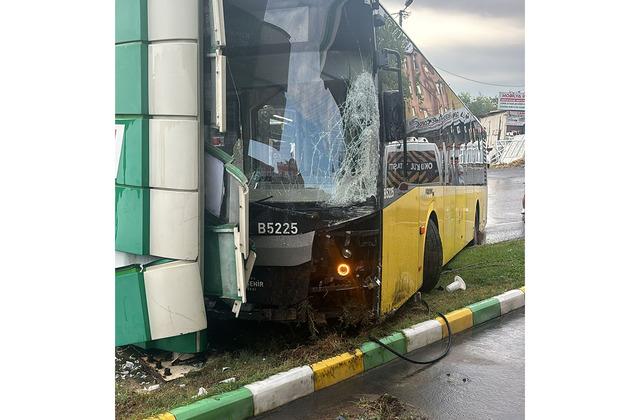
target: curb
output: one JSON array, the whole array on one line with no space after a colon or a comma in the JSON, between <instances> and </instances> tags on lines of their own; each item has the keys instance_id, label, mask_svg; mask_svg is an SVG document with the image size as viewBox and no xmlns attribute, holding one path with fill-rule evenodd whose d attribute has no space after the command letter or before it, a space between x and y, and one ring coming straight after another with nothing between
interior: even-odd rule
<instances>
[{"instance_id":1,"label":"curb","mask_svg":"<svg viewBox=\"0 0 640 420\"><path fill-rule=\"evenodd\" d=\"M176 408L148 419L165 420L245 419L271 410L319 390L328 387L396 359L397 356L373 342L365 342L359 348L316 363L295 368L244 386L236 390L206 398L185 406ZM474 326L506 314L525 305L525 288L524 286L452 311L445 315L453 334L461 332ZM438 341L448 336L443 318L439 317L419 323L379 339L402 355Z\"/></svg>"}]
</instances>

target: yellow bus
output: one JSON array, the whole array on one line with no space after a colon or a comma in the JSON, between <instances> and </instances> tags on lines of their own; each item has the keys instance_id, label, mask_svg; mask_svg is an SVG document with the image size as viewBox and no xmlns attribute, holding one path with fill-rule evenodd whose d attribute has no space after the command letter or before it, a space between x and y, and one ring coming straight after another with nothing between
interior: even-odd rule
<instances>
[{"instance_id":1,"label":"yellow bus","mask_svg":"<svg viewBox=\"0 0 640 420\"><path fill-rule=\"evenodd\" d=\"M204 183L208 195L205 213L204 291L208 309L217 314L232 314L244 318L293 321L382 317L396 310L418 291L429 291L436 287L442 267L466 246L483 241L487 212L486 151L483 128L421 52L378 2L357 0L273 0L269 1L225 0L223 12L204 1L204 38L202 78L205 88L203 113L206 154ZM236 270L221 270L227 259L221 254L227 227L241 225L229 242L244 251L235 254ZM240 187L213 188L215 168L225 168Z\"/></svg>"}]
</instances>

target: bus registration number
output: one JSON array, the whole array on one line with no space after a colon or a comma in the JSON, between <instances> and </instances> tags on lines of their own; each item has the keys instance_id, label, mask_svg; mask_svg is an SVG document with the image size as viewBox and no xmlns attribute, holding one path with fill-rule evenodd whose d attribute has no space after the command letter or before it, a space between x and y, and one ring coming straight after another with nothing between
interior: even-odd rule
<instances>
[{"instance_id":1,"label":"bus registration number","mask_svg":"<svg viewBox=\"0 0 640 420\"><path fill-rule=\"evenodd\" d=\"M294 235L298 233L298 226L297 222L286 223L274 222L257 222L258 234L279 235Z\"/></svg>"}]
</instances>

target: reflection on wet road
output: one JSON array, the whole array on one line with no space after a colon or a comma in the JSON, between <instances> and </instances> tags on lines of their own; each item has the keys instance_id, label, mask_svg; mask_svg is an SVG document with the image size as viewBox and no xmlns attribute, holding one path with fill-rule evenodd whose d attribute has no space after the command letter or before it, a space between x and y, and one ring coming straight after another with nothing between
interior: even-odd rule
<instances>
[{"instance_id":1,"label":"reflection on wet road","mask_svg":"<svg viewBox=\"0 0 640 420\"><path fill-rule=\"evenodd\" d=\"M525 188L525 167L518 168L494 169L489 169L488 174L488 210L486 232L487 232L486 243L493 243L520 238L523 238L525 234L524 228L525 224L522 219L521 211L522 209L522 200Z\"/></svg>"}]
</instances>

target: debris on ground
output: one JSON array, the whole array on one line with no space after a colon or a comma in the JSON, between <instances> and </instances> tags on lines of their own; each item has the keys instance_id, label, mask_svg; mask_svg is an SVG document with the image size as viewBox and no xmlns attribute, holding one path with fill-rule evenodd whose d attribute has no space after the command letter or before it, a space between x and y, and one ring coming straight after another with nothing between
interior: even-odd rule
<instances>
[{"instance_id":1,"label":"debris on ground","mask_svg":"<svg viewBox=\"0 0 640 420\"><path fill-rule=\"evenodd\" d=\"M364 396L354 403L350 403L349 406L343 407L340 412L340 415L332 417L332 419L353 419L372 420L376 419L395 420L427 420L427 417L416 408L392 395L386 393L379 396L373 395Z\"/></svg>"},{"instance_id":2,"label":"debris on ground","mask_svg":"<svg viewBox=\"0 0 640 420\"><path fill-rule=\"evenodd\" d=\"M451 293L457 290L466 290L466 284L462 278L460 276L456 275L453 282L446 286L446 288L447 292Z\"/></svg>"},{"instance_id":3,"label":"debris on ground","mask_svg":"<svg viewBox=\"0 0 640 420\"><path fill-rule=\"evenodd\" d=\"M234 383L236 382L236 378L234 377L229 378L224 380L222 380L218 382L222 384L225 383Z\"/></svg>"},{"instance_id":4,"label":"debris on ground","mask_svg":"<svg viewBox=\"0 0 640 420\"><path fill-rule=\"evenodd\" d=\"M207 391L204 387L200 387L196 396L192 397L193 398L199 397L205 395L207 395Z\"/></svg>"},{"instance_id":5,"label":"debris on ground","mask_svg":"<svg viewBox=\"0 0 640 420\"><path fill-rule=\"evenodd\" d=\"M156 384L152 385L148 386L150 387L145 388L145 390L149 391L153 391L159 388L160 386L159 384Z\"/></svg>"},{"instance_id":6,"label":"debris on ground","mask_svg":"<svg viewBox=\"0 0 640 420\"><path fill-rule=\"evenodd\" d=\"M183 377L190 372L197 371L204 367L203 356L194 354L170 352L155 350L148 350L144 352L139 351L140 360L150 369L155 371L157 377L166 382L172 381Z\"/></svg>"}]
</instances>

